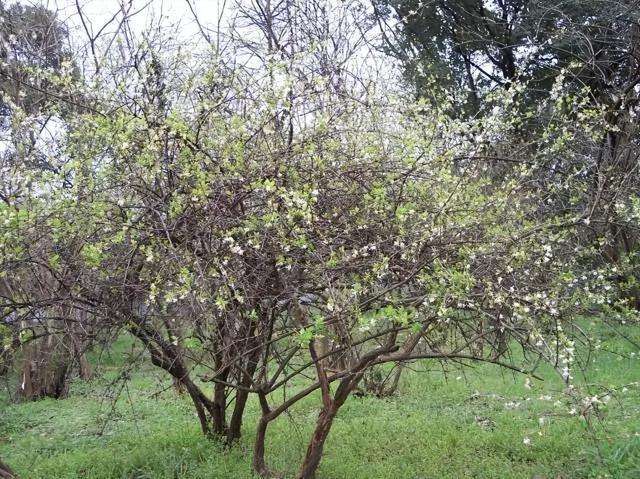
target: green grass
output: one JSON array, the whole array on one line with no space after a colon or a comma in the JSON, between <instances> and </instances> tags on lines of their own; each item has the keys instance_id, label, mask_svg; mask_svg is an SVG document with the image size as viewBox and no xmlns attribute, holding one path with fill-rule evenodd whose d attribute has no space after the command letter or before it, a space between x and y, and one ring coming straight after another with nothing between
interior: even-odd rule
<instances>
[{"instance_id":1,"label":"green grass","mask_svg":"<svg viewBox=\"0 0 640 479\"><path fill-rule=\"evenodd\" d=\"M325 479L442 478L640 478L640 360L632 347L611 337L603 345L615 353L600 352L591 359L585 382L613 387L636 382L623 393L620 389L606 406L586 420L568 412L572 406L562 391L562 384L549 369L541 371L546 381L534 381L532 390L525 387L524 378L485 364L464 372L453 369L445 373L436 364L424 362L405 375L398 395L388 399L351 397L341 410L328 440L318 476ZM132 341L122 338L109 354L93 358L98 374L92 382L75 381L69 399L10 404L5 396L0 396L0 456L25 478L194 478L249 478L254 429L259 410L255 402L250 402L241 443L229 450L202 436L188 398L176 394L160 371L146 364L137 369L113 406L114 391L108 386L119 373ZM270 426L267 447L267 459L272 468L292 477L300 463L318 411L318 396L311 395ZM630 328L628 332L638 338L639 332ZM529 437L530 446L522 441Z\"/></svg>"}]
</instances>

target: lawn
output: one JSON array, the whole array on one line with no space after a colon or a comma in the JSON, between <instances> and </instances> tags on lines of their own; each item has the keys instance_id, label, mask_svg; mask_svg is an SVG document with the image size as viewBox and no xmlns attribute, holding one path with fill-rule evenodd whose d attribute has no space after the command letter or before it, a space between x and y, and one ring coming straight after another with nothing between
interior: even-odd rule
<instances>
[{"instance_id":1,"label":"lawn","mask_svg":"<svg viewBox=\"0 0 640 479\"><path fill-rule=\"evenodd\" d=\"M462 371L453 367L445 372L439 364L422 362L404 376L398 394L390 398L352 397L341 410L327 442L318 477L323 479L450 478L640 478L640 360L634 346L611 337L592 358L579 383L593 394L602 392L595 384L617 388L606 405L600 404L597 412L583 417L563 392L563 384L548 368L540 371L545 381L533 380L529 389L524 377L487 364ZM256 402L249 403L242 442L229 450L201 436L198 422L187 396L178 395L160 371L145 363L130 373L128 382L114 384L132 350L131 339L121 338L111 350L92 356L97 376L90 382L75 381L68 399L11 404L5 390L0 403L0 455L24 478L136 478L251 478L251 449L258 410ZM318 409L318 396L311 396L297 404L289 416L284 415L270 426L266 453L271 467L289 477L294 474L304 453ZM638 338L639 331L628 327L626 333Z\"/></svg>"}]
</instances>

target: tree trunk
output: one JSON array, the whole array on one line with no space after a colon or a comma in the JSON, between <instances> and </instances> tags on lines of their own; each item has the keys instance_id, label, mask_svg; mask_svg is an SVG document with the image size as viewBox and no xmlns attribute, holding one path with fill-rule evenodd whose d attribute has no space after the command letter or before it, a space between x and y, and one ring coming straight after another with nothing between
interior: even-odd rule
<instances>
[{"instance_id":1,"label":"tree trunk","mask_svg":"<svg viewBox=\"0 0 640 479\"><path fill-rule=\"evenodd\" d=\"M212 413L213 431L216 435L225 435L227 427L226 422L226 387L223 383L216 382L214 388L214 393ZM227 376L227 372L223 372L221 380L226 380Z\"/></svg>"},{"instance_id":2,"label":"tree trunk","mask_svg":"<svg viewBox=\"0 0 640 479\"><path fill-rule=\"evenodd\" d=\"M184 384L178 378L174 377L172 377L172 383L175 390L179 395L182 395L185 391Z\"/></svg>"},{"instance_id":3,"label":"tree trunk","mask_svg":"<svg viewBox=\"0 0 640 479\"><path fill-rule=\"evenodd\" d=\"M256 439L254 444L253 461L252 465L254 470L260 477L267 478L271 475L266 465L265 456L265 442L267 429L270 419L267 415L263 415L258 424L256 435Z\"/></svg>"},{"instance_id":4,"label":"tree trunk","mask_svg":"<svg viewBox=\"0 0 640 479\"><path fill-rule=\"evenodd\" d=\"M236 393L235 404L227 433L227 442L230 444L237 440L241 437L241 431L243 416L249 394L248 390L242 390L238 389ZM254 342L249 343L254 347L254 351L249 359L247 369L240 384L240 385L247 389L251 384L258 362L262 349L254 345Z\"/></svg>"},{"instance_id":5,"label":"tree trunk","mask_svg":"<svg viewBox=\"0 0 640 479\"><path fill-rule=\"evenodd\" d=\"M315 363L322 396L323 407L318 417L315 430L308 447L307 452L299 473L296 479L314 479L316 471L321 461L325 441L329 433L334 419L338 411L361 380L367 368L379 357L383 354L394 352L400 349L394 344L397 336L397 331L389 337L387 345L367 353L362 357L358 363L352 367L351 372L342 379L332 398L330 391L330 382L321 361L319 362L314 340L311 341L309 347L310 354Z\"/></svg>"},{"instance_id":6,"label":"tree trunk","mask_svg":"<svg viewBox=\"0 0 640 479\"><path fill-rule=\"evenodd\" d=\"M18 477L9 467L9 466L4 463L0 459L0 479L18 479Z\"/></svg>"},{"instance_id":7,"label":"tree trunk","mask_svg":"<svg viewBox=\"0 0 640 479\"><path fill-rule=\"evenodd\" d=\"M249 393L243 390L238 390L236 394L235 404L227 433L227 441L230 445L241 437L241 431L243 415Z\"/></svg>"},{"instance_id":8,"label":"tree trunk","mask_svg":"<svg viewBox=\"0 0 640 479\"><path fill-rule=\"evenodd\" d=\"M298 479L315 479L315 474L322 457L324 444L329 433L338 408L334 402L329 408L324 408L320 413L316 424L316 428L310 442L300 471L298 475Z\"/></svg>"},{"instance_id":9,"label":"tree trunk","mask_svg":"<svg viewBox=\"0 0 640 479\"><path fill-rule=\"evenodd\" d=\"M79 377L84 380L90 380L92 376L92 371L91 366L86 357L86 351L90 345L90 342L85 339L79 331L78 326L72 323L66 325L67 334L73 347L73 353L76 364L77 362L79 373ZM76 313L78 322L80 328L89 328L88 315L86 311L80 311ZM74 312L68 312L69 316ZM79 330L84 331L84 329Z\"/></svg>"},{"instance_id":10,"label":"tree trunk","mask_svg":"<svg viewBox=\"0 0 640 479\"><path fill-rule=\"evenodd\" d=\"M78 358L79 368L79 375L81 379L86 380L90 380L92 377L92 371L90 363L88 361L84 352L81 352Z\"/></svg>"},{"instance_id":11,"label":"tree trunk","mask_svg":"<svg viewBox=\"0 0 640 479\"><path fill-rule=\"evenodd\" d=\"M210 435L210 429L206 411L207 411L206 405L203 401L200 390L190 381L178 380L174 377L174 385L176 382L180 384L180 388L186 387L187 390L191 398L197 413L200 423L203 435L208 436Z\"/></svg>"},{"instance_id":12,"label":"tree trunk","mask_svg":"<svg viewBox=\"0 0 640 479\"><path fill-rule=\"evenodd\" d=\"M52 336L47 337L27 346L25 352L23 363L21 384L18 390L18 395L25 400L37 400L45 397L62 398L68 394L71 357L65 345L53 343L58 339Z\"/></svg>"},{"instance_id":13,"label":"tree trunk","mask_svg":"<svg viewBox=\"0 0 640 479\"><path fill-rule=\"evenodd\" d=\"M219 406L207 398L200 388L191 380L189 373L177 348L166 340L154 329L139 321L133 323L134 325L131 329L132 334L138 338L145 346L151 357L152 364L165 370L177 381L186 388L192 400L200 421L203 434L208 436L212 433L219 434L224 434L224 424L220 422L224 420L224 409L220 411ZM211 417L211 422L213 426L212 432L207 414ZM226 406L223 401L222 406Z\"/></svg>"}]
</instances>

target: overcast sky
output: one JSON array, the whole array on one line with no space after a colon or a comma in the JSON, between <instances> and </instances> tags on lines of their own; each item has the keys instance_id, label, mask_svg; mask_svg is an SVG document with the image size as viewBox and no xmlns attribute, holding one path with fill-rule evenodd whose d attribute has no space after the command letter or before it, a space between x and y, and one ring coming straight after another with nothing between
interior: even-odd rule
<instances>
[{"instance_id":1,"label":"overcast sky","mask_svg":"<svg viewBox=\"0 0 640 479\"><path fill-rule=\"evenodd\" d=\"M225 24L231 16L233 8L234 0L131 0L132 5L130 12L140 12L133 16L130 23L134 30L142 31L151 24L158 24L160 20L163 25L177 27L175 30L180 40L187 42L201 35L189 4L197 14L202 26L216 31L219 21L224 29ZM115 15L115 19L106 27L102 33L103 38L114 32L122 15L122 4L128 5L130 0L30 0L30 3L42 4L51 10L58 12L59 17L68 25L74 43L79 46L87 42L87 36L78 11L78 5L83 13L87 29L94 35L102 29Z\"/></svg>"}]
</instances>

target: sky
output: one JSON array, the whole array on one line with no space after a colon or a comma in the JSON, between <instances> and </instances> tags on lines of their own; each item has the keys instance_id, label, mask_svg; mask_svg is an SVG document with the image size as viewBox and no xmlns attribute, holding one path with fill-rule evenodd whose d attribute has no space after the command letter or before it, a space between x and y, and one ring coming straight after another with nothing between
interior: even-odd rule
<instances>
[{"instance_id":1,"label":"sky","mask_svg":"<svg viewBox=\"0 0 640 479\"><path fill-rule=\"evenodd\" d=\"M110 44L122 18L123 7L131 6L129 13L136 13L131 16L129 25L135 34L146 31L150 25L164 25L166 31L174 32L179 43L201 42L202 38L198 24L195 20L193 12L197 14L200 24L213 39L219 26L222 32L232 15L234 0L25 0L20 0L24 3L28 2L43 5L49 9L56 12L68 27L70 32L70 39L76 52L81 51L88 46L88 32L94 38L99 31L100 35L97 45ZM77 12L82 11L82 16Z\"/></svg>"},{"instance_id":2,"label":"sky","mask_svg":"<svg viewBox=\"0 0 640 479\"><path fill-rule=\"evenodd\" d=\"M134 18L134 25L143 28L150 21L162 18L163 22L180 25L181 34L187 37L198 33L198 28L188 3L190 3L204 25L214 28L221 13L223 18L231 13L233 0L91 0L42 0L37 2L59 12L60 16L68 22L72 29L82 31L83 29L78 13L78 4L85 15L86 19L91 23L90 27L95 33L115 14L122 10L122 4L132 4L131 12L140 11Z\"/></svg>"},{"instance_id":3,"label":"sky","mask_svg":"<svg viewBox=\"0 0 640 479\"><path fill-rule=\"evenodd\" d=\"M236 6L238 2L246 2L250 0L20 0L21 3L29 3L42 5L49 9L57 12L60 19L68 26L74 51L81 54L88 44L88 37L101 32L98 44L110 45L122 17L123 5L132 5L129 12L138 12L130 20L131 29L137 34L146 31L150 25L163 24L163 34L169 31L174 32L177 43L184 45L192 45L201 47L207 43L203 41L200 26L215 44L218 32L222 32L222 37L231 30L227 27L235 19L237 11ZM340 12L345 3L341 0L328 0L329 5L333 4L335 12ZM195 19L193 11L197 14L199 24ZM243 35L251 34L245 29ZM82 12L82 17L78 12L79 8ZM79 55L86 58L90 55ZM369 5L367 1L361 5ZM372 53L368 50L367 57Z\"/></svg>"}]
</instances>

